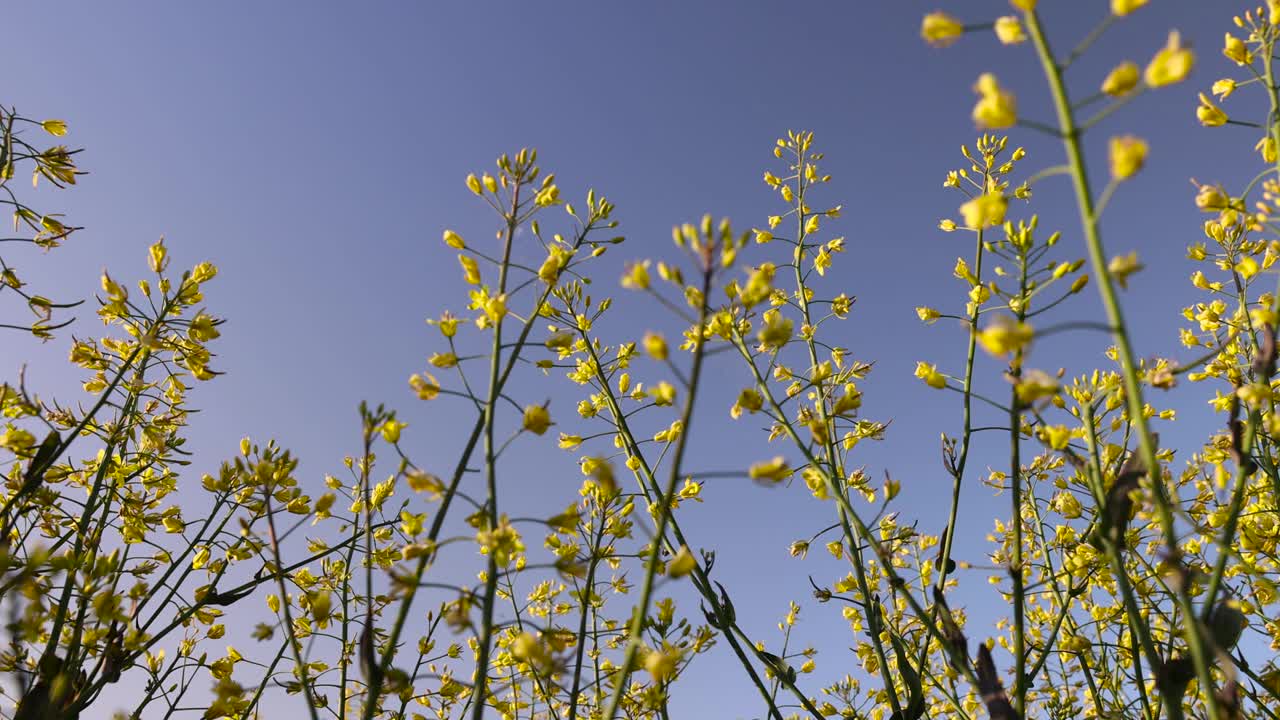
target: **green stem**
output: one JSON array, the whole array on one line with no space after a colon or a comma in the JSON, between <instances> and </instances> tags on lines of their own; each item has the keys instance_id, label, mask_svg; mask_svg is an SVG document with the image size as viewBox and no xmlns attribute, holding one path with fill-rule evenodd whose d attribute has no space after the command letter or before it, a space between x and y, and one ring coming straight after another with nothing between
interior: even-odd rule
<instances>
[{"instance_id":1,"label":"green stem","mask_svg":"<svg viewBox=\"0 0 1280 720\"><path fill-rule=\"evenodd\" d=\"M391 665L399 639L402 635L424 574L434 558L434 553L427 553L420 557L412 575L412 582L405 585L405 594L402 599L380 662L382 670L371 685L370 692L376 693L381 686L382 678ZM443 530L444 523L453 500L457 496L459 486L484 429L484 414L480 414L476 420L452 473L450 483L442 497L441 504L433 519L426 540L427 544L434 544ZM506 364L498 383L499 390L505 386L518 361L533 329L533 322L525 322L516 342L511 345ZM539 296L530 313L531 319L547 301L554 287L549 283ZM589 232L594 229L594 224L588 224L576 238L573 247L575 251L582 246ZM364 720L371 720L373 709L367 705Z\"/></svg>"},{"instance_id":2,"label":"green stem","mask_svg":"<svg viewBox=\"0 0 1280 720\"><path fill-rule=\"evenodd\" d=\"M642 638L642 632L655 585L656 572L671 511L670 500L673 496L679 479L690 430L690 424L705 357L706 326L709 310L707 299L710 291L715 258L708 247L703 270L702 296L697 323L694 329L696 334L688 391L681 418L681 433L677 440L666 488L657 498L657 525L648 555L645 574L639 602L634 611L628 629L628 638L615 686L603 720L615 720Z\"/></svg>"},{"instance_id":3,"label":"green stem","mask_svg":"<svg viewBox=\"0 0 1280 720\"><path fill-rule=\"evenodd\" d=\"M1109 558L1116 581L1120 590L1131 635L1136 636L1149 665L1158 673L1163 662L1151 636L1149 628L1143 621L1141 612L1127 574L1120 545L1102 533L1102 542ZM1103 483L1104 472L1101 465L1093 403L1089 402L1084 406L1084 416L1089 463L1086 473L1095 505L1102 513L1106 495ZM1175 698L1173 702L1167 702L1170 720L1181 720L1183 716L1181 698ZM1134 652L1133 661L1136 673L1141 677L1141 658ZM1145 704L1145 688L1139 686Z\"/></svg>"},{"instance_id":4,"label":"green stem","mask_svg":"<svg viewBox=\"0 0 1280 720\"><path fill-rule=\"evenodd\" d=\"M1062 134L1062 139L1069 162L1088 255L1117 350L1124 384L1129 418L1137 431L1141 455L1148 471L1153 497L1170 560L1182 570L1172 506L1147 419L1135 357L1101 239L1081 143L1081 129L1077 127L1063 80L1061 68L1055 63L1036 12L1032 10L1025 13L1027 24L1050 88ZM1178 603L1190 624L1186 637L1198 680L1198 689L1204 701L1209 720L1219 720L1207 655L1190 598L1190 582L1179 582L1176 591ZM1179 705L1181 698L1168 698L1168 707Z\"/></svg>"},{"instance_id":5,"label":"green stem","mask_svg":"<svg viewBox=\"0 0 1280 720\"><path fill-rule=\"evenodd\" d=\"M1013 652L1015 664L1014 707L1019 717L1026 717L1026 698L1029 682L1026 671L1027 652L1026 645L1026 601L1023 548L1023 479L1021 471L1021 412L1017 389L1017 383L1022 374L1023 352L1020 348L1015 354L1010 373L1015 384L1011 391L1009 416L1010 430L1010 468L1012 513L1011 522L1013 548L1009 570L1012 579L1014 606L1014 633ZM1027 264L1025 252L1020 262L1019 296L1023 299L1016 314L1018 322L1022 324L1026 320Z\"/></svg>"},{"instance_id":6,"label":"green stem","mask_svg":"<svg viewBox=\"0 0 1280 720\"><path fill-rule=\"evenodd\" d=\"M583 664L586 647L587 624L591 609L591 599L594 593L595 576L600 560L600 548L606 528L603 517L600 526L593 539L587 574L580 603L581 611L577 636L577 644L569 702L568 720L576 720L578 713L578 700L580 695Z\"/></svg>"},{"instance_id":7,"label":"green stem","mask_svg":"<svg viewBox=\"0 0 1280 720\"><path fill-rule=\"evenodd\" d=\"M498 529L500 520L496 482L495 427L501 364L501 334L504 318L499 317L493 324L493 346L491 352L489 374L489 391L484 408L484 442L488 524L491 531ZM485 695L487 688L498 574L497 553L491 549L488 555L485 592L482 611L482 623L473 696L473 720L482 720L487 701ZM504 240L503 254L497 291L499 295L505 293L511 253L517 223L521 183L516 181ZM532 316L526 324L532 324Z\"/></svg>"},{"instance_id":8,"label":"green stem","mask_svg":"<svg viewBox=\"0 0 1280 720\"><path fill-rule=\"evenodd\" d=\"M298 639L293 624L290 599L285 582L281 556L274 520L274 512L271 507L271 495L272 489L269 485L264 490L265 513L268 521L269 537L275 568L274 576L280 593L279 600L283 615L286 638L290 646L297 668L299 681L307 703L311 720L319 720L315 699L309 677L308 667L302 655L301 644Z\"/></svg>"},{"instance_id":9,"label":"green stem","mask_svg":"<svg viewBox=\"0 0 1280 720\"><path fill-rule=\"evenodd\" d=\"M863 599L867 620L867 632L876 655L882 682L894 713L901 716L902 709L896 686L890 674L888 658L881 635L883 618L880 603L874 602L863 556L857 549L861 543L853 542L851 537L849 553L858 587ZM795 204L797 248L792 265L794 270L797 300L805 327L813 327L810 309L809 292L801 264L805 258L806 223L805 198L807 189L806 172L808 141L803 137L796 141L796 181ZM826 387L819 385L815 404L823 430L823 449L833 478L845 478L844 468L837 450L835 436L835 424L829 413ZM812 333L805 338L812 373L819 367L816 342ZM841 522L847 531L849 522L845 508L842 504L838 509ZM833 480L830 490L844 498L844 491ZM873 542L872 537L863 533L864 542Z\"/></svg>"},{"instance_id":10,"label":"green stem","mask_svg":"<svg viewBox=\"0 0 1280 720\"><path fill-rule=\"evenodd\" d=\"M636 478L647 501L654 503L661 492L653 470L643 454L609 381L605 375L591 338L583 331L581 334L596 369L596 378L619 433L623 438L628 453L641 464ZM768 690L743 650L744 644L755 650L755 645L738 627L735 620L728 629L721 629L722 634L767 705L771 716L775 720L783 720L779 709L772 701ZM718 617L724 617L724 607L714 588L703 564L699 563L694 566L693 576L695 587L711 607L712 612ZM673 515L669 518L674 542L666 541L669 549L674 553L683 545L688 545L677 518ZM816 720L821 720L822 716L807 698L793 685L789 684L788 688ZM740 641L735 632L742 634L745 643Z\"/></svg>"}]
</instances>

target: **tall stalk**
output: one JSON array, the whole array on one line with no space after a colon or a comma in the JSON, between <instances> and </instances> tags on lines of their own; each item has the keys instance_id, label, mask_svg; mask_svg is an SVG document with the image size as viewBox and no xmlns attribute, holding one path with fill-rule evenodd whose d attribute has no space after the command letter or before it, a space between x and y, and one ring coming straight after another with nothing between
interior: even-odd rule
<instances>
[{"instance_id":1,"label":"tall stalk","mask_svg":"<svg viewBox=\"0 0 1280 720\"><path fill-rule=\"evenodd\" d=\"M1170 562L1175 563L1180 573L1185 571L1181 560L1173 509L1146 415L1140 380L1130 337L1118 299L1101 236L1096 208L1082 149L1083 130L1077 124L1065 86L1062 69L1054 59L1036 10L1028 10L1024 14L1041 65L1047 79L1059 125L1059 130L1068 161L1089 261L1117 350L1125 392L1128 417L1137 433L1141 457L1148 471L1154 501ZM1219 718L1207 652L1190 595L1190 581L1178 580L1174 589L1178 604L1189 624L1186 638L1198 680L1198 687L1210 720ZM1181 698L1166 697L1168 706L1180 705Z\"/></svg>"}]
</instances>

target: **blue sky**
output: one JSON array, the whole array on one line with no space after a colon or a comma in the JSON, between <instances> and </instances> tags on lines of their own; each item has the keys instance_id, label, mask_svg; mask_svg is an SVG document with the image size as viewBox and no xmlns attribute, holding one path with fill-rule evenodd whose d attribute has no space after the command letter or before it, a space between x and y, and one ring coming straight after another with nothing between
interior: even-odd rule
<instances>
[{"instance_id":1,"label":"blue sky","mask_svg":"<svg viewBox=\"0 0 1280 720\"><path fill-rule=\"evenodd\" d=\"M960 369L963 333L952 326L923 327L914 306L961 307L963 289L949 275L955 257L971 253L968 236L940 234L935 223L959 204L940 184L973 136L971 84L986 69L1017 93L1023 116L1048 121L1052 116L1031 46L1003 48L986 31L945 50L926 47L918 37L920 16L941 6L975 23L1009 12L1003 0L857 2L607 3L23 3L6 8L7 38L0 51L8 75L1 100L32 116L66 118L88 174L74 191L40 198L88 229L48 258L19 261L32 285L87 297L104 266L120 277L140 277L147 246L163 234L179 265L212 259L223 272L207 294L209 309L226 319L215 367L229 373L193 397L205 411L191 422L199 471L212 470L242 436L275 437L302 456L305 482L317 483L357 446L356 404L364 399L400 407L425 455L453 459L457 405L418 403L404 382L439 346L423 319L465 303L457 262L438 240L446 226L478 240L494 230L491 215L461 185L466 173L488 169L497 154L533 145L571 200L593 186L616 203L627 243L604 259L600 281L612 289L624 260L669 252L670 226L709 212L750 228L779 208L759 176L774 165L770 147L789 128L814 130L833 176L826 199L847 209L833 230L849 237L832 286L859 298L837 341L877 367L865 387L867 416L894 422L887 441L860 458L874 478L888 468L903 484L909 512L936 533L949 483L938 461L937 433L959 428L957 397L928 389L911 375L916 359ZM1236 129L1202 130L1194 118L1195 94L1230 69L1218 51L1235 3L1156 0L1106 35L1069 78L1081 97L1121 58L1145 63L1175 26L1200 52L1193 81L1153 93L1114 115L1090 141L1099 172L1107 135L1134 131L1152 144L1148 168L1119 192L1103 224L1110 252L1138 251L1147 266L1124 297L1141 355L1178 354L1176 309L1194 299L1183 249L1201 235L1189 178L1242 185L1259 169ZM736 593L743 623L772 643L789 598L807 598L805 574L834 568L787 559L786 544L829 521L831 508L811 501L801 487L771 491L732 481L707 486L708 501L685 520L701 544L719 549L718 574ZM758 712L723 647L703 662L680 700L688 716L747 717ZM77 375L65 365L66 338L42 346L6 336L0 355L6 377L28 361L28 382L45 393L74 398ZM708 395L694 463L714 470L742 458L741 441L719 422L740 385L731 383ZM536 471L509 476L510 497L567 501L577 480L571 457L541 447ZM845 640L818 642L844 626L833 608L808 602L797 637L819 645L820 678L837 677L853 665ZM1084 255L1069 187L1060 177L1040 184L1033 206L1045 227L1063 229L1065 256ZM1061 53L1107 12L1104 0L1042 0L1043 14ZM1074 335L1037 349L1037 366L1079 373L1102 363L1103 336ZM554 415L569 429L576 388L555 376L531 391L530 403L551 397ZM1012 142L1029 148L1028 169L1060 163L1059 148L1028 130L1013 130ZM980 540L990 526L985 487L970 484L968 539ZM655 322L655 306L625 296L616 321L639 333ZM1220 423L1190 403L1188 439ZM978 448L977 467L1004 462L1002 439ZM1097 312L1091 291L1067 311L1074 317ZM983 361L992 387L999 384L997 364ZM980 558L978 541L961 547L961 556ZM74 331L95 331L87 313Z\"/></svg>"}]
</instances>

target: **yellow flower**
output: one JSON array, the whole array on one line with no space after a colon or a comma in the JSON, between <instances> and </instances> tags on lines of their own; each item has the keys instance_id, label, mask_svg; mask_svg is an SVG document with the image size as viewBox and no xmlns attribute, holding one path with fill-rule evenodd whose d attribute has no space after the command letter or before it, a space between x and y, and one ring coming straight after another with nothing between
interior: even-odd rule
<instances>
[{"instance_id":1,"label":"yellow flower","mask_svg":"<svg viewBox=\"0 0 1280 720\"><path fill-rule=\"evenodd\" d=\"M64 136L67 132L67 125L64 120L50 119L41 122L40 125L48 134L55 136Z\"/></svg>"},{"instance_id":2,"label":"yellow flower","mask_svg":"<svg viewBox=\"0 0 1280 720\"><path fill-rule=\"evenodd\" d=\"M1114 97L1126 95L1136 87L1140 77L1139 69L1136 64L1130 61L1125 61L1113 69L1104 80L1101 87L1102 92Z\"/></svg>"},{"instance_id":3,"label":"yellow flower","mask_svg":"<svg viewBox=\"0 0 1280 720\"><path fill-rule=\"evenodd\" d=\"M1016 320L1008 316L1000 315L984 329L977 334L977 341L992 355L1001 356L1020 349L1030 342L1034 335L1033 330L1030 325Z\"/></svg>"},{"instance_id":4,"label":"yellow flower","mask_svg":"<svg viewBox=\"0 0 1280 720\"><path fill-rule=\"evenodd\" d=\"M109 300L113 302L122 302L128 298L128 292L120 285L116 282L104 271L101 278L101 285Z\"/></svg>"},{"instance_id":5,"label":"yellow flower","mask_svg":"<svg viewBox=\"0 0 1280 720\"><path fill-rule=\"evenodd\" d=\"M677 671L683 652L679 647L664 645L664 649L660 651L651 651L645 656L644 665L646 670L656 683L660 684L671 680Z\"/></svg>"},{"instance_id":6,"label":"yellow flower","mask_svg":"<svg viewBox=\"0 0 1280 720\"><path fill-rule=\"evenodd\" d=\"M1111 10L1114 15L1119 16L1124 16L1129 14L1147 4L1148 0L1111 0Z\"/></svg>"},{"instance_id":7,"label":"yellow flower","mask_svg":"<svg viewBox=\"0 0 1280 720\"><path fill-rule=\"evenodd\" d=\"M217 320L203 312L199 312L192 320L188 328L188 336L192 339L198 342L203 342L220 337L220 332L217 328Z\"/></svg>"},{"instance_id":8,"label":"yellow flower","mask_svg":"<svg viewBox=\"0 0 1280 720\"><path fill-rule=\"evenodd\" d=\"M416 492L424 492L439 493L444 491L445 487L445 483L437 476L433 474L418 470L411 470L406 475L407 481L411 489Z\"/></svg>"},{"instance_id":9,"label":"yellow flower","mask_svg":"<svg viewBox=\"0 0 1280 720\"><path fill-rule=\"evenodd\" d=\"M651 261L647 261L633 263L623 277L621 283L624 288L644 290L650 287L650 276L648 270Z\"/></svg>"},{"instance_id":10,"label":"yellow flower","mask_svg":"<svg viewBox=\"0 0 1280 720\"><path fill-rule=\"evenodd\" d=\"M1082 516L1082 508L1081 504L1074 494L1067 491L1063 491L1053 498L1052 504L1055 510L1066 519L1076 519Z\"/></svg>"},{"instance_id":11,"label":"yellow flower","mask_svg":"<svg viewBox=\"0 0 1280 720\"><path fill-rule=\"evenodd\" d=\"M916 377L924 380L928 386L938 389L943 389L946 385L946 378L943 374L939 372L934 364L922 362L918 362L914 373Z\"/></svg>"},{"instance_id":12,"label":"yellow flower","mask_svg":"<svg viewBox=\"0 0 1280 720\"><path fill-rule=\"evenodd\" d=\"M845 384L844 393L833 405L833 414L838 415L844 415L860 408L862 404L862 394L853 383Z\"/></svg>"},{"instance_id":13,"label":"yellow flower","mask_svg":"<svg viewBox=\"0 0 1280 720\"><path fill-rule=\"evenodd\" d=\"M1147 67L1144 74L1147 85L1153 88L1162 87L1180 82L1185 79L1192 69L1194 62L1194 54L1188 49L1182 46L1179 33L1175 31L1170 31L1166 46L1157 52Z\"/></svg>"},{"instance_id":14,"label":"yellow flower","mask_svg":"<svg viewBox=\"0 0 1280 720\"><path fill-rule=\"evenodd\" d=\"M1254 149L1259 152L1264 162L1270 164L1274 164L1277 160L1277 146L1274 138L1268 135L1259 140Z\"/></svg>"},{"instance_id":15,"label":"yellow flower","mask_svg":"<svg viewBox=\"0 0 1280 720\"><path fill-rule=\"evenodd\" d=\"M1121 181L1128 179L1142 169L1148 152L1148 144L1140 138L1130 135L1111 137L1109 148L1111 174L1114 180Z\"/></svg>"},{"instance_id":16,"label":"yellow flower","mask_svg":"<svg viewBox=\"0 0 1280 720\"><path fill-rule=\"evenodd\" d=\"M938 320L940 316L940 312L933 308L925 306L920 306L916 308L916 312L920 320L927 324L932 324Z\"/></svg>"},{"instance_id":17,"label":"yellow flower","mask_svg":"<svg viewBox=\"0 0 1280 720\"><path fill-rule=\"evenodd\" d=\"M1242 278L1247 280L1259 272L1259 264L1252 256L1245 256L1234 266L1234 270L1240 274Z\"/></svg>"},{"instance_id":18,"label":"yellow flower","mask_svg":"<svg viewBox=\"0 0 1280 720\"><path fill-rule=\"evenodd\" d=\"M443 234L443 241L450 247L456 249L465 249L465 243L461 237L455 231L446 229Z\"/></svg>"},{"instance_id":19,"label":"yellow flower","mask_svg":"<svg viewBox=\"0 0 1280 720\"><path fill-rule=\"evenodd\" d=\"M1132 252L1125 256L1117 256L1112 259L1108 265L1108 270L1112 275L1120 286L1127 289L1127 281L1129 276L1139 271L1144 267L1139 261L1136 252Z\"/></svg>"},{"instance_id":20,"label":"yellow flower","mask_svg":"<svg viewBox=\"0 0 1280 720\"><path fill-rule=\"evenodd\" d=\"M505 568L515 556L523 552L525 548L519 533L510 523L508 517L504 514L499 519L498 527L491 529L482 529L477 532L477 541L481 548L482 555L492 553L499 567Z\"/></svg>"},{"instance_id":21,"label":"yellow flower","mask_svg":"<svg viewBox=\"0 0 1280 720\"><path fill-rule=\"evenodd\" d=\"M1268 0L1269 14L1269 21L1272 26L1280 25L1280 0Z\"/></svg>"},{"instance_id":22,"label":"yellow flower","mask_svg":"<svg viewBox=\"0 0 1280 720\"><path fill-rule=\"evenodd\" d=\"M551 418L548 411L545 407L536 405L531 405L524 408L523 419L523 428L538 435L543 435L552 423Z\"/></svg>"},{"instance_id":23,"label":"yellow flower","mask_svg":"<svg viewBox=\"0 0 1280 720\"><path fill-rule=\"evenodd\" d=\"M1216 127L1226 124L1229 118L1225 112L1211 101L1204 93L1199 93L1200 104L1197 109L1196 114L1202 125L1206 127Z\"/></svg>"},{"instance_id":24,"label":"yellow flower","mask_svg":"<svg viewBox=\"0 0 1280 720\"><path fill-rule=\"evenodd\" d=\"M654 442L663 443L673 442L678 439L683 432L684 428L683 421L678 419L665 429L659 431L654 434Z\"/></svg>"},{"instance_id":25,"label":"yellow flower","mask_svg":"<svg viewBox=\"0 0 1280 720\"><path fill-rule=\"evenodd\" d=\"M643 347L646 353L652 358L659 361L664 361L668 358L669 352L667 343L665 339L661 334L650 332L643 337Z\"/></svg>"},{"instance_id":26,"label":"yellow flower","mask_svg":"<svg viewBox=\"0 0 1280 720\"><path fill-rule=\"evenodd\" d=\"M954 43L964 33L964 27L957 19L946 13L938 11L924 16L921 28L921 37L931 45L937 47L945 47Z\"/></svg>"},{"instance_id":27,"label":"yellow flower","mask_svg":"<svg viewBox=\"0 0 1280 720\"><path fill-rule=\"evenodd\" d=\"M464 271L464 279L468 284L477 285L482 281L477 262L471 257L464 255L458 255L459 261Z\"/></svg>"},{"instance_id":28,"label":"yellow flower","mask_svg":"<svg viewBox=\"0 0 1280 720\"><path fill-rule=\"evenodd\" d=\"M999 225L1004 222L1008 204L1006 199L999 191L985 193L970 200L962 205L959 210L964 220L966 228L977 229Z\"/></svg>"},{"instance_id":29,"label":"yellow flower","mask_svg":"<svg viewBox=\"0 0 1280 720\"><path fill-rule=\"evenodd\" d=\"M562 270L568 265L573 253L569 249L553 244L548 248L548 255L539 269L538 275L540 279L549 284L554 284L558 279Z\"/></svg>"},{"instance_id":30,"label":"yellow flower","mask_svg":"<svg viewBox=\"0 0 1280 720\"><path fill-rule=\"evenodd\" d=\"M228 646L228 656L212 662L209 666L211 674L215 679L222 680L229 680L233 673L235 663L241 660L242 656L232 647Z\"/></svg>"},{"instance_id":31,"label":"yellow flower","mask_svg":"<svg viewBox=\"0 0 1280 720\"><path fill-rule=\"evenodd\" d=\"M1015 8L1026 11L1031 11L1035 9L1037 4L1037 0L1010 0L1010 4Z\"/></svg>"},{"instance_id":32,"label":"yellow flower","mask_svg":"<svg viewBox=\"0 0 1280 720\"><path fill-rule=\"evenodd\" d=\"M214 265L207 262L201 262L194 267L191 272L191 281L197 283L204 283L216 277L219 269Z\"/></svg>"},{"instance_id":33,"label":"yellow flower","mask_svg":"<svg viewBox=\"0 0 1280 720\"><path fill-rule=\"evenodd\" d=\"M1025 42L1027 38L1020 21L1016 16L1004 16L997 19L994 24L994 31L1001 43L1005 45L1015 45Z\"/></svg>"},{"instance_id":34,"label":"yellow flower","mask_svg":"<svg viewBox=\"0 0 1280 720\"><path fill-rule=\"evenodd\" d=\"M159 241L149 247L148 260L148 264L153 273L162 273L168 265L169 257L162 237Z\"/></svg>"},{"instance_id":35,"label":"yellow flower","mask_svg":"<svg viewBox=\"0 0 1280 720\"><path fill-rule=\"evenodd\" d=\"M1200 210L1208 212L1215 212L1226 208L1229 204L1230 200L1223 189L1219 186L1209 185L1204 185L1199 187L1198 193L1195 199L1195 204Z\"/></svg>"},{"instance_id":36,"label":"yellow flower","mask_svg":"<svg viewBox=\"0 0 1280 720\"><path fill-rule=\"evenodd\" d=\"M777 349L789 342L793 333L794 325L792 320L784 317L776 310L769 310L763 315L764 325L759 332L759 342L767 350Z\"/></svg>"},{"instance_id":37,"label":"yellow flower","mask_svg":"<svg viewBox=\"0 0 1280 720\"><path fill-rule=\"evenodd\" d=\"M559 192L559 188L554 184L545 184L539 191L535 197L535 204L540 207L546 207L558 204L560 203Z\"/></svg>"},{"instance_id":38,"label":"yellow flower","mask_svg":"<svg viewBox=\"0 0 1280 720\"><path fill-rule=\"evenodd\" d=\"M1223 52L1224 56L1242 66L1251 63L1253 58L1245 42L1234 36L1230 33L1225 33Z\"/></svg>"},{"instance_id":39,"label":"yellow flower","mask_svg":"<svg viewBox=\"0 0 1280 720\"><path fill-rule=\"evenodd\" d=\"M403 429L408 426L407 424L393 419L385 422L380 431L384 439L390 443L395 443L399 441Z\"/></svg>"},{"instance_id":40,"label":"yellow flower","mask_svg":"<svg viewBox=\"0 0 1280 720\"><path fill-rule=\"evenodd\" d=\"M972 112L975 123L981 128L997 129L1012 126L1017 121L1015 96L1000 87L995 76L990 73L983 73L975 84L973 89L980 97Z\"/></svg>"},{"instance_id":41,"label":"yellow flower","mask_svg":"<svg viewBox=\"0 0 1280 720\"><path fill-rule=\"evenodd\" d=\"M531 633L526 631L517 636L511 643L510 650L513 657L536 668L545 668L551 664L551 654L543 643L539 642L538 638Z\"/></svg>"},{"instance_id":42,"label":"yellow flower","mask_svg":"<svg viewBox=\"0 0 1280 720\"><path fill-rule=\"evenodd\" d=\"M476 195L482 195L483 189L479 179L473 172L466 177L465 183L468 189Z\"/></svg>"},{"instance_id":43,"label":"yellow flower","mask_svg":"<svg viewBox=\"0 0 1280 720\"><path fill-rule=\"evenodd\" d=\"M1252 408L1257 408L1263 403L1271 399L1272 394L1269 385L1265 383L1260 382L1243 385L1235 390L1238 398Z\"/></svg>"},{"instance_id":44,"label":"yellow flower","mask_svg":"<svg viewBox=\"0 0 1280 720\"><path fill-rule=\"evenodd\" d=\"M416 374L410 377L409 383L416 393L419 398L423 400L431 400L437 397L441 389L440 386L434 377L428 373L424 373L421 375Z\"/></svg>"},{"instance_id":45,"label":"yellow flower","mask_svg":"<svg viewBox=\"0 0 1280 720\"><path fill-rule=\"evenodd\" d=\"M15 453L28 450L35 444L35 437L29 432L24 429L19 428L9 425L0 437L0 447Z\"/></svg>"},{"instance_id":46,"label":"yellow flower","mask_svg":"<svg viewBox=\"0 0 1280 720\"><path fill-rule=\"evenodd\" d=\"M696 560L687 546L682 546L678 552L667 565L667 575L673 578L678 578L686 576L696 568Z\"/></svg>"},{"instance_id":47,"label":"yellow flower","mask_svg":"<svg viewBox=\"0 0 1280 720\"><path fill-rule=\"evenodd\" d=\"M776 483L780 483L788 478L793 473L782 456L776 456L772 460L759 462L752 465L748 472L748 476L753 480Z\"/></svg>"},{"instance_id":48,"label":"yellow flower","mask_svg":"<svg viewBox=\"0 0 1280 720\"><path fill-rule=\"evenodd\" d=\"M1233 93L1237 86L1235 81L1228 78L1224 78L1214 82L1211 88L1211 92L1217 97L1219 101L1224 100Z\"/></svg>"},{"instance_id":49,"label":"yellow flower","mask_svg":"<svg viewBox=\"0 0 1280 720\"><path fill-rule=\"evenodd\" d=\"M826 270L830 268L832 261L830 253L823 247L815 256L813 262L814 268L820 276L825 276Z\"/></svg>"},{"instance_id":50,"label":"yellow flower","mask_svg":"<svg viewBox=\"0 0 1280 720\"><path fill-rule=\"evenodd\" d=\"M1058 392L1059 384L1056 379L1041 370L1031 370L1022 375L1015 386L1015 393L1019 401L1024 404L1029 404L1039 399L1052 396Z\"/></svg>"},{"instance_id":51,"label":"yellow flower","mask_svg":"<svg viewBox=\"0 0 1280 720\"><path fill-rule=\"evenodd\" d=\"M498 323L507 314L506 301L506 294L500 294L486 299L483 305L484 315L490 325Z\"/></svg>"},{"instance_id":52,"label":"yellow flower","mask_svg":"<svg viewBox=\"0 0 1280 720\"><path fill-rule=\"evenodd\" d=\"M737 400L730 410L731 417L735 419L739 418L744 410L751 414L758 412L763 408L763 398L759 392L752 388L745 388L740 393Z\"/></svg>"},{"instance_id":53,"label":"yellow flower","mask_svg":"<svg viewBox=\"0 0 1280 720\"><path fill-rule=\"evenodd\" d=\"M450 368L455 367L458 363L458 359L455 353L450 352L444 353L434 353L428 360L429 364L437 368Z\"/></svg>"},{"instance_id":54,"label":"yellow flower","mask_svg":"<svg viewBox=\"0 0 1280 720\"><path fill-rule=\"evenodd\" d=\"M654 400L656 405L661 406L670 406L674 404L676 397L676 391L675 387L665 381L660 381L651 389L650 393Z\"/></svg>"}]
</instances>

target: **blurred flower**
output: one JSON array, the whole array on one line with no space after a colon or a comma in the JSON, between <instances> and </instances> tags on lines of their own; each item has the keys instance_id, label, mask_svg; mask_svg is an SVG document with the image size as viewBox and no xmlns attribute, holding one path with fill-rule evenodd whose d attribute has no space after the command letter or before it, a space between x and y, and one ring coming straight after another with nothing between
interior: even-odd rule
<instances>
[{"instance_id":1,"label":"blurred flower","mask_svg":"<svg viewBox=\"0 0 1280 720\"><path fill-rule=\"evenodd\" d=\"M1131 177L1141 170L1145 162L1148 152L1148 144L1140 138L1130 135L1111 137L1109 149L1111 173L1113 180L1122 181Z\"/></svg>"},{"instance_id":2,"label":"blurred flower","mask_svg":"<svg viewBox=\"0 0 1280 720\"><path fill-rule=\"evenodd\" d=\"M1227 115L1221 108L1216 105L1204 94L1200 92L1199 96L1200 104L1196 111L1197 116L1202 125L1208 127L1215 127L1223 125L1227 123L1229 119Z\"/></svg>"},{"instance_id":3,"label":"blurred flower","mask_svg":"<svg viewBox=\"0 0 1280 720\"><path fill-rule=\"evenodd\" d=\"M1017 120L1015 96L1000 87L995 76L989 72L980 76L973 89L980 97L972 112L975 123L981 128L1002 128L1014 125Z\"/></svg>"},{"instance_id":4,"label":"blurred flower","mask_svg":"<svg viewBox=\"0 0 1280 720\"><path fill-rule=\"evenodd\" d=\"M1027 38L1020 21L1016 16L1004 16L997 19L994 24L994 31L1001 43L1007 45L1013 45L1025 42Z\"/></svg>"},{"instance_id":5,"label":"blurred flower","mask_svg":"<svg viewBox=\"0 0 1280 720\"><path fill-rule=\"evenodd\" d=\"M1102 92L1114 97L1126 95L1136 87L1140 76L1139 69L1135 63L1129 61L1125 61L1113 69L1104 80L1101 87Z\"/></svg>"},{"instance_id":6,"label":"blurred flower","mask_svg":"<svg viewBox=\"0 0 1280 720\"><path fill-rule=\"evenodd\" d=\"M1166 46L1157 52L1147 67L1144 74L1147 85L1153 88L1162 87L1180 82L1185 79L1192 69L1194 64L1194 54L1188 49L1182 46L1179 32L1171 31L1168 37Z\"/></svg>"},{"instance_id":7,"label":"blurred flower","mask_svg":"<svg viewBox=\"0 0 1280 720\"><path fill-rule=\"evenodd\" d=\"M922 38L931 45L937 47L946 47L954 43L964 32L963 25L954 17L946 13L938 11L925 15L922 22L921 33Z\"/></svg>"}]
</instances>

